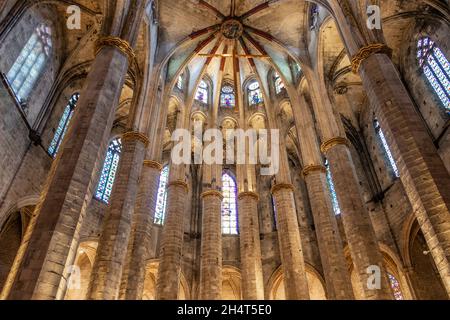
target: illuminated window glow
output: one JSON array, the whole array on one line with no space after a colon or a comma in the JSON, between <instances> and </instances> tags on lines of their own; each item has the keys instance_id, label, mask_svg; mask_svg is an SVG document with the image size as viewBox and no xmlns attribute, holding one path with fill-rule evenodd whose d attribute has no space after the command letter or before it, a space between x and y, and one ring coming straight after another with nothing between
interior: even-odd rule
<instances>
[{"instance_id":1,"label":"illuminated window glow","mask_svg":"<svg viewBox=\"0 0 450 320\"><path fill-rule=\"evenodd\" d=\"M107 153L99 183L95 196L96 199L105 203L108 204L111 196L117 172L119 164L122 147L121 139L117 138L110 143Z\"/></svg>"},{"instance_id":2,"label":"illuminated window glow","mask_svg":"<svg viewBox=\"0 0 450 320\"><path fill-rule=\"evenodd\" d=\"M224 173L222 177L222 189L223 197L222 208L222 233L226 235L238 235L238 216L237 191L237 186L235 181L228 173Z\"/></svg>"}]
</instances>

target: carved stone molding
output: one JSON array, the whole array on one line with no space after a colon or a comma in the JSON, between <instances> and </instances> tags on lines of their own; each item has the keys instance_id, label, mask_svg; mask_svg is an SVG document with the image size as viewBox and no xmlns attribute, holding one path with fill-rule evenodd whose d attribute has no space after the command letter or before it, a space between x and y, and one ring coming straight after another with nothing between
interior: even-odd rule
<instances>
[{"instance_id":1,"label":"carved stone molding","mask_svg":"<svg viewBox=\"0 0 450 320\"><path fill-rule=\"evenodd\" d=\"M365 46L360 49L358 53L353 56L351 61L353 74L354 73L358 73L360 67L363 61L367 59L373 55L382 53L386 54L390 56L392 55L392 49L387 46L387 45L379 43L376 44L372 44Z\"/></svg>"},{"instance_id":2,"label":"carved stone molding","mask_svg":"<svg viewBox=\"0 0 450 320\"><path fill-rule=\"evenodd\" d=\"M348 139L341 137L335 137L337 138L333 138L325 142L321 145L321 152L325 154L334 147L340 145L342 145L349 146L350 144L348 140Z\"/></svg>"}]
</instances>

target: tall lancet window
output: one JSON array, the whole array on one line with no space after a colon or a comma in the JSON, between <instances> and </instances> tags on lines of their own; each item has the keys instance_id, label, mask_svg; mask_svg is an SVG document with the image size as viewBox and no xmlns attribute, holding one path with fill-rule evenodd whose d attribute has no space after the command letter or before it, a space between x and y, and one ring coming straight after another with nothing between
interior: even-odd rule
<instances>
[{"instance_id":1,"label":"tall lancet window","mask_svg":"<svg viewBox=\"0 0 450 320\"><path fill-rule=\"evenodd\" d=\"M394 158L391 151L388 143L378 120L376 118L374 121L374 126L377 134L383 146L384 151L396 178L400 178L400 174Z\"/></svg>"},{"instance_id":2,"label":"tall lancet window","mask_svg":"<svg viewBox=\"0 0 450 320\"><path fill-rule=\"evenodd\" d=\"M222 87L221 94L221 107L228 108L234 108L235 106L235 94L234 87L230 85L225 85Z\"/></svg>"},{"instance_id":3,"label":"tall lancet window","mask_svg":"<svg viewBox=\"0 0 450 320\"><path fill-rule=\"evenodd\" d=\"M7 78L13 90L20 101L25 102L37 81L43 70L46 62L51 53L52 48L51 29L43 24L36 28L32 35L22 50L19 56L7 74Z\"/></svg>"},{"instance_id":4,"label":"tall lancet window","mask_svg":"<svg viewBox=\"0 0 450 320\"><path fill-rule=\"evenodd\" d=\"M181 74L178 78L177 83L177 87L179 90L183 90L184 84L184 80L182 75Z\"/></svg>"},{"instance_id":5,"label":"tall lancet window","mask_svg":"<svg viewBox=\"0 0 450 320\"><path fill-rule=\"evenodd\" d=\"M418 62L430 84L441 101L448 114L450 114L450 65L448 60L435 42L428 37L423 37L418 42L418 49L417 54Z\"/></svg>"},{"instance_id":6,"label":"tall lancet window","mask_svg":"<svg viewBox=\"0 0 450 320\"><path fill-rule=\"evenodd\" d=\"M109 146L103 168L98 187L95 196L96 199L105 203L108 204L111 196L120 160L122 148L121 138L117 138L112 141Z\"/></svg>"},{"instance_id":7,"label":"tall lancet window","mask_svg":"<svg viewBox=\"0 0 450 320\"><path fill-rule=\"evenodd\" d=\"M248 89L248 93L249 105L252 106L256 106L263 102L263 97L261 89L259 84L258 81L255 80L249 84Z\"/></svg>"},{"instance_id":8,"label":"tall lancet window","mask_svg":"<svg viewBox=\"0 0 450 320\"><path fill-rule=\"evenodd\" d=\"M169 166L165 166L161 173L160 178L158 191L155 212L154 223L158 225L162 225L164 224L167 207L167 197L168 195L167 190L169 179Z\"/></svg>"},{"instance_id":9,"label":"tall lancet window","mask_svg":"<svg viewBox=\"0 0 450 320\"><path fill-rule=\"evenodd\" d=\"M394 295L395 300L404 300L404 297L398 280L392 274L388 273L388 277L390 282L390 285Z\"/></svg>"},{"instance_id":10,"label":"tall lancet window","mask_svg":"<svg viewBox=\"0 0 450 320\"><path fill-rule=\"evenodd\" d=\"M327 171L327 181L329 188L330 191L333 208L335 215L340 215L341 211L336 191L331 171L330 166L328 160L326 160L325 164Z\"/></svg>"},{"instance_id":11,"label":"tall lancet window","mask_svg":"<svg viewBox=\"0 0 450 320\"><path fill-rule=\"evenodd\" d=\"M225 172L222 176L222 190L223 194L222 211L222 233L226 235L238 235L238 230L237 191L237 186L236 182L233 177L229 174Z\"/></svg>"},{"instance_id":12,"label":"tall lancet window","mask_svg":"<svg viewBox=\"0 0 450 320\"><path fill-rule=\"evenodd\" d=\"M276 94L280 94L285 87L283 82L279 74L277 73L275 73L274 80L276 92Z\"/></svg>"},{"instance_id":13,"label":"tall lancet window","mask_svg":"<svg viewBox=\"0 0 450 320\"><path fill-rule=\"evenodd\" d=\"M206 104L208 103L209 99L208 100L209 92L209 88L207 83L203 80L202 80L197 90L196 96L196 100L197 100Z\"/></svg>"},{"instance_id":14,"label":"tall lancet window","mask_svg":"<svg viewBox=\"0 0 450 320\"><path fill-rule=\"evenodd\" d=\"M61 144L64 138L75 110L79 97L79 93L74 93L70 99L68 105L67 105L61 118L53 139L48 150L49 154L53 157L56 157Z\"/></svg>"}]
</instances>

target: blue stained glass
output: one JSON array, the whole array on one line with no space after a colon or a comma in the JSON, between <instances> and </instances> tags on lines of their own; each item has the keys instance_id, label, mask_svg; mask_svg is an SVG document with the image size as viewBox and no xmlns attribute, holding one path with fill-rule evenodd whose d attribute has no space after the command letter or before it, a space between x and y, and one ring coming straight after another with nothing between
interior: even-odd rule
<instances>
[{"instance_id":1,"label":"blue stained glass","mask_svg":"<svg viewBox=\"0 0 450 320\"><path fill-rule=\"evenodd\" d=\"M437 95L446 109L447 112L450 113L450 65L447 58L444 55L438 46L432 40L427 37L419 39L417 55L420 67L422 67L425 75Z\"/></svg>"},{"instance_id":2,"label":"blue stained glass","mask_svg":"<svg viewBox=\"0 0 450 320\"><path fill-rule=\"evenodd\" d=\"M341 211L339 203L334 184L330 167L328 161L326 161L325 164L327 171L327 181L330 191L333 208L335 215L340 215L341 213Z\"/></svg>"},{"instance_id":3,"label":"blue stained glass","mask_svg":"<svg viewBox=\"0 0 450 320\"><path fill-rule=\"evenodd\" d=\"M390 149L389 145L378 120L375 119L374 124L375 129L379 137L385 151L387 158L396 177L399 178L400 174L394 158Z\"/></svg>"},{"instance_id":4,"label":"blue stained glass","mask_svg":"<svg viewBox=\"0 0 450 320\"><path fill-rule=\"evenodd\" d=\"M229 108L233 108L235 105L235 99L234 88L231 86L227 86L229 85L222 87L221 100L221 106L224 107Z\"/></svg>"},{"instance_id":5,"label":"blue stained glass","mask_svg":"<svg viewBox=\"0 0 450 320\"><path fill-rule=\"evenodd\" d=\"M388 276L390 283L391 288L394 294L395 301L396 300L404 300L404 297L399 283L397 279L393 275L388 273Z\"/></svg>"},{"instance_id":6,"label":"blue stained glass","mask_svg":"<svg viewBox=\"0 0 450 320\"><path fill-rule=\"evenodd\" d=\"M117 138L110 143L107 153L99 183L95 196L96 199L105 203L108 204L111 196L120 160L120 157L122 149L121 139Z\"/></svg>"},{"instance_id":7,"label":"blue stained glass","mask_svg":"<svg viewBox=\"0 0 450 320\"><path fill-rule=\"evenodd\" d=\"M235 180L227 173L222 174L222 192L223 196L222 207L222 233L228 235L238 235L238 217L237 206L238 208L237 199L237 186Z\"/></svg>"},{"instance_id":8,"label":"blue stained glass","mask_svg":"<svg viewBox=\"0 0 450 320\"><path fill-rule=\"evenodd\" d=\"M197 100L206 104L208 103L208 96L209 92L208 90L208 86L206 82L202 80L197 91L196 96L196 100Z\"/></svg>"},{"instance_id":9,"label":"blue stained glass","mask_svg":"<svg viewBox=\"0 0 450 320\"><path fill-rule=\"evenodd\" d=\"M257 105L263 102L263 98L259 83L257 81L253 81L248 87L248 91L249 105Z\"/></svg>"},{"instance_id":10,"label":"blue stained glass","mask_svg":"<svg viewBox=\"0 0 450 320\"><path fill-rule=\"evenodd\" d=\"M77 102L79 98L79 93L74 93L68 103L62 116L55 134L48 151L51 156L54 157L57 155L58 151L67 131L75 109Z\"/></svg>"},{"instance_id":11,"label":"blue stained glass","mask_svg":"<svg viewBox=\"0 0 450 320\"><path fill-rule=\"evenodd\" d=\"M281 92L285 87L283 82L279 74L277 72L275 75L275 84L276 92L277 94L281 93Z\"/></svg>"},{"instance_id":12,"label":"blue stained glass","mask_svg":"<svg viewBox=\"0 0 450 320\"><path fill-rule=\"evenodd\" d=\"M160 179L158 191L156 205L154 221L155 224L162 225L164 224L167 207L167 197L168 195L167 188L169 180L169 166L165 166L160 176Z\"/></svg>"},{"instance_id":13,"label":"blue stained glass","mask_svg":"<svg viewBox=\"0 0 450 320\"><path fill-rule=\"evenodd\" d=\"M51 49L51 29L40 24L35 30L8 73L7 78L13 90L20 101L26 100L43 69L48 56L50 55Z\"/></svg>"}]
</instances>

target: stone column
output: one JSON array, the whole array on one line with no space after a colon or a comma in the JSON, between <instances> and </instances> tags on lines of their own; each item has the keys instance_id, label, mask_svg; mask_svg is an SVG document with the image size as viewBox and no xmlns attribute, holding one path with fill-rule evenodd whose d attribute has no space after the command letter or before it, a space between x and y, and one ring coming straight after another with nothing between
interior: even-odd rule
<instances>
[{"instance_id":1,"label":"stone column","mask_svg":"<svg viewBox=\"0 0 450 320\"><path fill-rule=\"evenodd\" d=\"M128 61L135 57L129 43L119 38L109 37L100 39L98 53L93 63L77 106L77 111L56 159L53 164L42 192L40 200L6 284L0 298L7 299L60 299L64 298L68 268L74 261L79 240L79 234L87 207L92 198L97 182L93 173L101 168L121 91L123 87L128 66Z\"/></svg>"},{"instance_id":2,"label":"stone column","mask_svg":"<svg viewBox=\"0 0 450 320\"><path fill-rule=\"evenodd\" d=\"M257 193L248 191L246 192L241 192L238 197L239 216L240 236L241 269L242 277L242 291L244 300L264 300L264 282L262 269L260 237L258 213L258 205L259 197Z\"/></svg>"},{"instance_id":3,"label":"stone column","mask_svg":"<svg viewBox=\"0 0 450 320\"><path fill-rule=\"evenodd\" d=\"M105 300L113 300L118 298L123 267L125 261L131 230L131 222L138 189L138 182L144 159L146 148L149 142L148 138L144 135L136 132L128 132L123 135L122 141L123 143L123 149L115 183L111 198L110 204L106 212L106 219L104 223L103 230L100 240L94 265L92 271L88 293L88 299Z\"/></svg>"},{"instance_id":4,"label":"stone column","mask_svg":"<svg viewBox=\"0 0 450 320\"><path fill-rule=\"evenodd\" d=\"M221 212L223 196L221 192L217 190L208 190L201 195L202 201L202 228L201 247L200 270L199 300L220 300L222 297L222 239L221 216Z\"/></svg>"},{"instance_id":5,"label":"stone column","mask_svg":"<svg viewBox=\"0 0 450 320\"><path fill-rule=\"evenodd\" d=\"M379 249L378 242L365 204L360 186L349 148L347 139L343 138L336 138L326 141L322 146L322 150L328 159L339 203L342 213L342 218L347 240L352 258L358 278L362 285L366 299L373 300L384 300L393 298L383 261L382 255ZM373 288L369 286L371 274L369 268L373 266L379 268L381 280L381 289Z\"/></svg>"},{"instance_id":6,"label":"stone column","mask_svg":"<svg viewBox=\"0 0 450 320\"><path fill-rule=\"evenodd\" d=\"M178 180L171 180L168 186L168 198L166 218L162 236L161 245L160 263L159 267L157 283L157 289L156 300L177 300L179 289L181 273L182 255L184 231L184 215L186 204L187 195L189 191L188 185L184 181ZM172 167L170 172L173 172Z\"/></svg>"},{"instance_id":7,"label":"stone column","mask_svg":"<svg viewBox=\"0 0 450 320\"><path fill-rule=\"evenodd\" d=\"M277 224L279 244L284 276L284 281L286 296L286 300L308 300L310 299L305 266L296 210L294 196L294 186L291 184L281 183L273 186L272 190L277 214Z\"/></svg>"},{"instance_id":8,"label":"stone column","mask_svg":"<svg viewBox=\"0 0 450 320\"><path fill-rule=\"evenodd\" d=\"M161 164L154 161L146 160L142 169L139 188L136 199L136 203L133 216L131 238L128 247L128 253L126 265L123 274L120 298L124 300L142 300L146 269L146 263L149 258L149 249L151 245L151 236L155 213L155 209L161 172L163 168Z\"/></svg>"},{"instance_id":9,"label":"stone column","mask_svg":"<svg viewBox=\"0 0 450 320\"><path fill-rule=\"evenodd\" d=\"M343 245L332 206L329 188L327 183L326 168L324 167L313 119L311 113L303 96L297 97L292 98L294 118L300 143L302 159L305 166L303 171L303 175L307 186L313 216L316 228L316 232L320 254L327 290L327 295L328 299L354 299L353 291L345 257Z\"/></svg>"},{"instance_id":10,"label":"stone column","mask_svg":"<svg viewBox=\"0 0 450 320\"><path fill-rule=\"evenodd\" d=\"M351 60L354 74L359 72L370 101L381 124L397 164L406 191L442 279L447 291L450 297L450 176L442 160L439 155L422 119L416 109L407 89L390 57L392 51L385 43L382 30L374 30L363 33L357 25L365 25L364 19L355 19L356 15L347 14L355 9L345 3L333 0L330 5L336 17L336 22Z\"/></svg>"},{"instance_id":11,"label":"stone column","mask_svg":"<svg viewBox=\"0 0 450 320\"><path fill-rule=\"evenodd\" d=\"M311 165L304 168L303 173L306 182L313 215L315 224L317 238L326 285L328 299L333 300L339 300L354 299L350 276L344 254L343 245L332 206L329 190L327 183L326 168L321 165L316 166Z\"/></svg>"}]
</instances>

